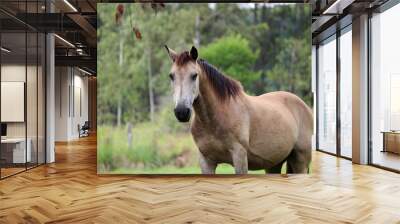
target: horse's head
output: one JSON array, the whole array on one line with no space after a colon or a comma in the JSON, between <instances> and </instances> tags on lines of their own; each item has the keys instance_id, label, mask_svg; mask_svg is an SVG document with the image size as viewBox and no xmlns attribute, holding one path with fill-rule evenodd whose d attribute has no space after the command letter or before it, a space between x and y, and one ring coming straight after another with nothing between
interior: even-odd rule
<instances>
[{"instance_id":1,"label":"horse's head","mask_svg":"<svg viewBox=\"0 0 400 224\"><path fill-rule=\"evenodd\" d=\"M173 91L173 97L175 104L174 112L177 119L181 122L189 122L192 112L192 107L194 100L198 97L199 93L199 80L198 75L200 71L199 67L196 61L198 56L197 49L194 47L191 48L190 52L185 51L185 52L179 54L165 46L170 57L173 62L169 75L171 80Z\"/></svg>"}]
</instances>

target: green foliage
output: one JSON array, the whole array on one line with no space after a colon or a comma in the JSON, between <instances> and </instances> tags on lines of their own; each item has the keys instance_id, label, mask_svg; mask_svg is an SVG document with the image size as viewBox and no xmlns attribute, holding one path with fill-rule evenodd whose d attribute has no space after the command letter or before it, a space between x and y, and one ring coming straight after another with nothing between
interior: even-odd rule
<instances>
[{"instance_id":1,"label":"green foliage","mask_svg":"<svg viewBox=\"0 0 400 224\"><path fill-rule=\"evenodd\" d=\"M98 11L98 117L98 122L111 125L116 125L118 111L121 111L122 124L129 122L134 123L149 121L150 101L149 84L151 76L154 98L155 110L159 112L163 104L172 102L167 96L171 96L168 77L171 62L168 57L163 46L166 44L177 51L188 50L195 40L199 42L198 48L200 55L218 68L224 73L241 81L245 89L248 93L257 95L276 90L292 91L311 105L310 72L311 63L310 58L311 51L310 47L311 39L309 34L311 15L309 5L286 5L270 7L265 4L257 3L255 8L243 8L236 4L217 4L213 9L207 4L177 4L166 4L166 8L156 13L149 7L142 8L140 4L125 4L125 13L120 25L116 25L114 18L116 4L99 4ZM135 37L132 27L139 28L143 38L140 40ZM119 58L121 52L123 59L121 65ZM120 52L120 43L123 48Z\"/></svg>"},{"instance_id":2,"label":"green foliage","mask_svg":"<svg viewBox=\"0 0 400 224\"><path fill-rule=\"evenodd\" d=\"M190 133L188 124L183 124L176 121L172 108L168 107L164 107L157 114L157 122L144 122L133 125L132 132L132 144L129 148L128 137L128 126L115 127L107 125L98 125L98 156L99 170L102 172L112 172L116 170L120 167L128 168L132 170L137 170L139 174L141 171L157 169L167 166L174 166L177 158L187 151L190 156L184 165L187 166L193 166L197 165L197 149Z\"/></svg>"},{"instance_id":3,"label":"green foliage","mask_svg":"<svg viewBox=\"0 0 400 224\"><path fill-rule=\"evenodd\" d=\"M228 75L238 80L242 83L244 87L250 91L251 86L255 80L259 79L260 73L252 70L254 64L257 59L258 55L258 51L253 52L249 45L249 41L239 35L231 35L229 36L223 37L201 49L200 56L202 57Z\"/></svg>"},{"instance_id":4,"label":"green foliage","mask_svg":"<svg viewBox=\"0 0 400 224\"><path fill-rule=\"evenodd\" d=\"M167 105L161 108L156 119L156 123L161 124L160 131L162 131L172 133L177 133L188 132L190 127L179 122L178 123L173 111L173 105Z\"/></svg>"},{"instance_id":5,"label":"green foliage","mask_svg":"<svg viewBox=\"0 0 400 224\"><path fill-rule=\"evenodd\" d=\"M277 56L277 62L270 71L267 72L267 75L275 87L276 85L278 89L282 89L294 93L299 96L302 96L303 100L309 104L311 104L312 99L312 95L310 91L311 73L311 69L309 63L311 59L311 49L310 45L307 40L295 38L286 38L282 40L282 45L287 46L281 50ZM265 90L268 91L270 90L267 85Z\"/></svg>"}]
</instances>

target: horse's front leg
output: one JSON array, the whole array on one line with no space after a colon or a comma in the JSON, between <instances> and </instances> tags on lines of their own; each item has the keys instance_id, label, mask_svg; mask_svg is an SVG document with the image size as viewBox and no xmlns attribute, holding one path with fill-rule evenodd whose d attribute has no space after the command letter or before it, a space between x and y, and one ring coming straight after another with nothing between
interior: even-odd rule
<instances>
[{"instance_id":1,"label":"horse's front leg","mask_svg":"<svg viewBox=\"0 0 400 224\"><path fill-rule=\"evenodd\" d=\"M201 170L202 174L215 174L216 166L217 168L217 163L207 158L200 152L199 159Z\"/></svg>"},{"instance_id":2,"label":"horse's front leg","mask_svg":"<svg viewBox=\"0 0 400 224\"><path fill-rule=\"evenodd\" d=\"M235 169L235 173L238 174L247 174L248 170L248 165L247 150L239 143L235 143L230 151L232 159L233 164Z\"/></svg>"}]
</instances>

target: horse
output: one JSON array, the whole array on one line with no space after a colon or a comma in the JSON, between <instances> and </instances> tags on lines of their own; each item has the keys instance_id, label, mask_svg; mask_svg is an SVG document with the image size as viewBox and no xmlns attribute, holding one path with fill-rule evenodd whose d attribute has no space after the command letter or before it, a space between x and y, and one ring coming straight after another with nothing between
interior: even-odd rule
<instances>
[{"instance_id":1,"label":"horse","mask_svg":"<svg viewBox=\"0 0 400 224\"><path fill-rule=\"evenodd\" d=\"M199 161L202 174L215 174L216 167L221 163L227 163L233 166L236 174L247 174L249 170L264 170L268 173L280 173L285 160L287 165L287 173L307 173L309 164L311 160L311 141L313 130L313 117L311 109L297 96L291 93L282 91L268 93L258 96L252 96L245 93L241 83L223 74L217 69L206 61L198 58L198 51L194 46L188 51L178 53L164 45L172 62L172 66L169 75L172 84L175 116L179 122L189 122L194 111L194 117L191 122L191 133L199 151Z\"/></svg>"}]
</instances>

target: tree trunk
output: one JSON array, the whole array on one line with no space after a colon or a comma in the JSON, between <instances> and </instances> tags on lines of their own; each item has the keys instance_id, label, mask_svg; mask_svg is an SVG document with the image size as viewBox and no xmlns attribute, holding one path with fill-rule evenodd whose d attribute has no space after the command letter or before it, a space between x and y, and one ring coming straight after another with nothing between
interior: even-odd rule
<instances>
[{"instance_id":1,"label":"tree trunk","mask_svg":"<svg viewBox=\"0 0 400 224\"><path fill-rule=\"evenodd\" d=\"M262 3L261 19L261 22L265 22L267 19L267 8L265 3Z\"/></svg>"},{"instance_id":2,"label":"tree trunk","mask_svg":"<svg viewBox=\"0 0 400 224\"><path fill-rule=\"evenodd\" d=\"M151 51L151 47L149 47L148 52L148 87L149 95L150 113L150 121L153 122L154 120L154 99L152 74L152 62L151 55L152 57Z\"/></svg>"},{"instance_id":3,"label":"tree trunk","mask_svg":"<svg viewBox=\"0 0 400 224\"><path fill-rule=\"evenodd\" d=\"M133 138L132 124L129 122L128 121L127 130L128 146L129 150L130 149L132 148Z\"/></svg>"},{"instance_id":4,"label":"tree trunk","mask_svg":"<svg viewBox=\"0 0 400 224\"><path fill-rule=\"evenodd\" d=\"M120 74L122 73L123 57L123 46L122 31L122 27L120 30L120 37L119 42L120 40L119 47L119 68ZM122 106L122 97L120 94L118 98L117 113L117 126L119 127L121 124Z\"/></svg>"},{"instance_id":5,"label":"tree trunk","mask_svg":"<svg viewBox=\"0 0 400 224\"><path fill-rule=\"evenodd\" d=\"M253 13L254 19L255 24L258 24L258 3L255 3L253 12L254 14Z\"/></svg>"},{"instance_id":6,"label":"tree trunk","mask_svg":"<svg viewBox=\"0 0 400 224\"><path fill-rule=\"evenodd\" d=\"M194 44L196 47L200 47L200 16L201 15L197 14L195 20L195 35Z\"/></svg>"},{"instance_id":7,"label":"tree trunk","mask_svg":"<svg viewBox=\"0 0 400 224\"><path fill-rule=\"evenodd\" d=\"M117 126L119 127L121 124L121 118L122 110L121 106L122 108L121 102L121 98L120 96L118 100L117 111Z\"/></svg>"}]
</instances>

